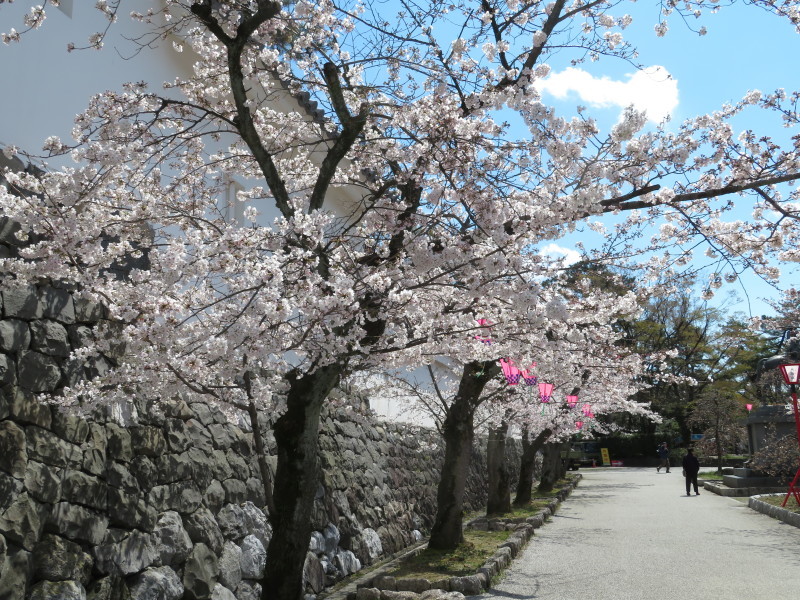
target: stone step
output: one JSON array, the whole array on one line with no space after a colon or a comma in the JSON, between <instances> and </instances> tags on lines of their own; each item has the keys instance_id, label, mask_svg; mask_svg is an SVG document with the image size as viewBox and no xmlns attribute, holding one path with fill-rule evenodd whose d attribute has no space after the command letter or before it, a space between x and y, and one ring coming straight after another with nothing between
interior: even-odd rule
<instances>
[{"instance_id":1,"label":"stone step","mask_svg":"<svg viewBox=\"0 0 800 600\"><path fill-rule=\"evenodd\" d=\"M734 475L723 475L723 481L724 485L734 488L741 488L778 486L780 482L776 479L771 477L745 477Z\"/></svg>"},{"instance_id":2,"label":"stone step","mask_svg":"<svg viewBox=\"0 0 800 600\"><path fill-rule=\"evenodd\" d=\"M732 497L747 497L760 494L785 493L788 486L743 487L735 488L729 487L718 481L707 481L702 482L702 486L707 490L721 496Z\"/></svg>"}]
</instances>

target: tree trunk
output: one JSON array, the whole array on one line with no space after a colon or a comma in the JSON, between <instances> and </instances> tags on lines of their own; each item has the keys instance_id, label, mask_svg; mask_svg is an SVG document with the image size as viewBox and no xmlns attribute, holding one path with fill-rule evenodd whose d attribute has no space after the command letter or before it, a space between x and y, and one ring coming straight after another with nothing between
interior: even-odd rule
<instances>
[{"instance_id":1,"label":"tree trunk","mask_svg":"<svg viewBox=\"0 0 800 600\"><path fill-rule=\"evenodd\" d=\"M506 450L506 440L508 429L508 424L505 420L496 428L492 428L489 433L487 448L488 489L487 510L487 515L507 513L511 511L510 486L510 478L505 458Z\"/></svg>"},{"instance_id":2,"label":"tree trunk","mask_svg":"<svg viewBox=\"0 0 800 600\"><path fill-rule=\"evenodd\" d=\"M277 419L274 430L278 453L274 492L275 512L269 516L273 531L267 554L267 562L262 584L262 600L298 600L303 596L302 575L311 533L310 516L319 479L318 443L320 412L325 399L338 382L342 371L342 366L334 363L301 378L294 372L286 376L291 386L287 395L287 412Z\"/></svg>"},{"instance_id":3,"label":"tree trunk","mask_svg":"<svg viewBox=\"0 0 800 600\"><path fill-rule=\"evenodd\" d=\"M454 550L463 540L463 497L470 463L472 443L474 438L473 421L474 412L480 402L480 397L486 383L499 373L499 366L493 361L467 363L464 368L456 397L448 409L442 429L445 446L445 455L437 492L437 513L430 537L428 547L433 549Z\"/></svg>"},{"instance_id":4,"label":"tree trunk","mask_svg":"<svg viewBox=\"0 0 800 600\"><path fill-rule=\"evenodd\" d=\"M530 440L528 431L524 431L522 439L522 453L519 477L515 497L513 504L518 507L528 505L532 498L532 488L535 471L535 462L537 453L543 446L552 433L551 429L544 429L535 439Z\"/></svg>"},{"instance_id":5,"label":"tree trunk","mask_svg":"<svg viewBox=\"0 0 800 600\"><path fill-rule=\"evenodd\" d=\"M538 493L546 494L552 491L559 476L560 450L560 444L550 443L546 443L543 448L544 459L543 460L542 474L539 485L537 489Z\"/></svg>"}]
</instances>

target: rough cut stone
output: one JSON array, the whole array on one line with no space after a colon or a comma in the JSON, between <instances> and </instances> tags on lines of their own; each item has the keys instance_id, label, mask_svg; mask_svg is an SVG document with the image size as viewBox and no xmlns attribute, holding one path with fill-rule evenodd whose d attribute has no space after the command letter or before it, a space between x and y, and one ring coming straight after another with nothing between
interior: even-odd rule
<instances>
[{"instance_id":1,"label":"rough cut stone","mask_svg":"<svg viewBox=\"0 0 800 600\"><path fill-rule=\"evenodd\" d=\"M312 531L309 546L309 550L317 555L319 555L325 552L325 539L323 535L318 531Z\"/></svg>"},{"instance_id":2,"label":"rough cut stone","mask_svg":"<svg viewBox=\"0 0 800 600\"><path fill-rule=\"evenodd\" d=\"M145 531L152 531L155 526L158 512L145 501L146 496L141 493L118 488L108 488L108 507L107 511L112 525L129 528L133 527Z\"/></svg>"},{"instance_id":3,"label":"rough cut stone","mask_svg":"<svg viewBox=\"0 0 800 600\"><path fill-rule=\"evenodd\" d=\"M5 354L0 353L0 385L16 385L16 363L13 358Z\"/></svg>"},{"instance_id":4,"label":"rough cut stone","mask_svg":"<svg viewBox=\"0 0 800 600\"><path fill-rule=\"evenodd\" d=\"M83 455L79 446L66 442L50 431L36 426L27 426L26 431L26 444L29 460L34 460L57 467L65 467L80 468L83 461Z\"/></svg>"},{"instance_id":5,"label":"rough cut stone","mask_svg":"<svg viewBox=\"0 0 800 600\"><path fill-rule=\"evenodd\" d=\"M360 561L352 551L344 550L336 553L334 560L336 567L342 574L345 577L354 573L360 570L362 566Z\"/></svg>"},{"instance_id":6,"label":"rough cut stone","mask_svg":"<svg viewBox=\"0 0 800 600\"><path fill-rule=\"evenodd\" d=\"M82 584L76 581L41 581L35 585L31 589L29 600L86 600L87 596L86 591Z\"/></svg>"},{"instance_id":7,"label":"rough cut stone","mask_svg":"<svg viewBox=\"0 0 800 600\"><path fill-rule=\"evenodd\" d=\"M242 551L240 547L230 540L225 542L223 549L218 561L219 571L219 581L227 588L234 591L242 580L241 561Z\"/></svg>"},{"instance_id":8,"label":"rough cut stone","mask_svg":"<svg viewBox=\"0 0 800 600\"><path fill-rule=\"evenodd\" d=\"M363 547L369 559L370 564L383 554L383 547L379 536L375 530L371 528L366 528L361 531L360 536Z\"/></svg>"},{"instance_id":9,"label":"rough cut stone","mask_svg":"<svg viewBox=\"0 0 800 600\"><path fill-rule=\"evenodd\" d=\"M197 510L202 502L202 496L196 486L191 482L181 482L154 487L150 492L148 499L148 503L158 511L163 511L174 510L182 514L189 514Z\"/></svg>"},{"instance_id":10,"label":"rough cut stone","mask_svg":"<svg viewBox=\"0 0 800 600\"><path fill-rule=\"evenodd\" d=\"M27 322L17 319L5 319L0 322L0 351L8 353L17 353L28 349L31 341L31 336Z\"/></svg>"},{"instance_id":11,"label":"rough cut stone","mask_svg":"<svg viewBox=\"0 0 800 600\"><path fill-rule=\"evenodd\" d=\"M30 322L30 329L32 338L31 343L31 349L49 356L60 357L64 358L69 356L71 350L67 330L63 325L54 321L42 320Z\"/></svg>"},{"instance_id":12,"label":"rough cut stone","mask_svg":"<svg viewBox=\"0 0 800 600\"><path fill-rule=\"evenodd\" d=\"M204 600L210 598L218 579L219 571L217 558L213 551L204 544L198 543L194 547L185 564L183 580L186 596L193 600Z\"/></svg>"},{"instance_id":13,"label":"rough cut stone","mask_svg":"<svg viewBox=\"0 0 800 600\"><path fill-rule=\"evenodd\" d=\"M222 485L225 490L225 494L226 502L229 503L239 504L245 502L247 497L247 489L245 483L237 479L230 478L223 481Z\"/></svg>"},{"instance_id":14,"label":"rough cut stone","mask_svg":"<svg viewBox=\"0 0 800 600\"><path fill-rule=\"evenodd\" d=\"M219 583L217 583L212 591L211 600L237 600L237 599L233 592Z\"/></svg>"},{"instance_id":15,"label":"rough cut stone","mask_svg":"<svg viewBox=\"0 0 800 600\"><path fill-rule=\"evenodd\" d=\"M121 576L114 575L110 575L97 580L89 588L87 600L131 600L130 590ZM156 596L153 598L160 598Z\"/></svg>"},{"instance_id":16,"label":"rough cut stone","mask_svg":"<svg viewBox=\"0 0 800 600\"><path fill-rule=\"evenodd\" d=\"M126 535L123 539L114 543L103 544L94 548L95 562L96 568L103 573L109 574L128 575L140 572L155 563L158 557L151 535L134 530Z\"/></svg>"},{"instance_id":17,"label":"rough cut stone","mask_svg":"<svg viewBox=\"0 0 800 600\"><path fill-rule=\"evenodd\" d=\"M249 535L244 538L241 548L242 549L241 564L242 577L246 579L260 579L263 575L266 563L266 551L264 546L258 538L253 535Z\"/></svg>"},{"instance_id":18,"label":"rough cut stone","mask_svg":"<svg viewBox=\"0 0 800 600\"><path fill-rule=\"evenodd\" d=\"M399 578L396 583L397 591L409 591L417 593L420 593L431 589L431 584L429 580L422 578Z\"/></svg>"},{"instance_id":19,"label":"rough cut stone","mask_svg":"<svg viewBox=\"0 0 800 600\"><path fill-rule=\"evenodd\" d=\"M130 585L130 596L131 600L180 600L184 593L184 587L178 575L170 568L166 566L150 567L135 577Z\"/></svg>"},{"instance_id":20,"label":"rough cut stone","mask_svg":"<svg viewBox=\"0 0 800 600\"><path fill-rule=\"evenodd\" d=\"M202 543L208 546L217 553L222 551L224 540L223 535L218 524L218 522L207 508L202 507L193 513L185 517L184 522L184 526L195 544Z\"/></svg>"},{"instance_id":21,"label":"rough cut stone","mask_svg":"<svg viewBox=\"0 0 800 600\"><path fill-rule=\"evenodd\" d=\"M13 497L10 505L0 516L0 529L7 540L18 544L28 551L32 551L42 532L44 525L46 514L45 506L33 499L26 491Z\"/></svg>"},{"instance_id":22,"label":"rough cut stone","mask_svg":"<svg viewBox=\"0 0 800 600\"><path fill-rule=\"evenodd\" d=\"M235 594L237 600L260 600L262 588L260 584L252 581L243 581L236 587Z\"/></svg>"},{"instance_id":23,"label":"rough cut stone","mask_svg":"<svg viewBox=\"0 0 800 600\"><path fill-rule=\"evenodd\" d=\"M84 507L64 502L60 502L54 505L48 524L57 532L69 539L79 542L83 542L93 546L100 544L104 539L108 525L108 517Z\"/></svg>"},{"instance_id":24,"label":"rough cut stone","mask_svg":"<svg viewBox=\"0 0 800 600\"><path fill-rule=\"evenodd\" d=\"M224 489L218 480L213 480L206 489L204 500L205 505L213 512L216 513L222 508L225 502L225 494Z\"/></svg>"},{"instance_id":25,"label":"rough cut stone","mask_svg":"<svg viewBox=\"0 0 800 600\"><path fill-rule=\"evenodd\" d=\"M76 320L80 322L89 323L94 323L106 317L107 315L104 307L100 304L84 298L74 298L73 302Z\"/></svg>"},{"instance_id":26,"label":"rough cut stone","mask_svg":"<svg viewBox=\"0 0 800 600\"><path fill-rule=\"evenodd\" d=\"M336 552L341 537L338 528L332 524L328 524L323 532L323 535L325 539L325 551L329 556L333 556Z\"/></svg>"},{"instance_id":27,"label":"rough cut stone","mask_svg":"<svg viewBox=\"0 0 800 600\"><path fill-rule=\"evenodd\" d=\"M101 510L105 510L107 506L107 484L103 480L76 470L65 469L63 473L62 490L62 499L76 504L80 504Z\"/></svg>"},{"instance_id":28,"label":"rough cut stone","mask_svg":"<svg viewBox=\"0 0 800 600\"><path fill-rule=\"evenodd\" d=\"M356 593L356 600L381 600L381 590L374 588L359 588Z\"/></svg>"},{"instance_id":29,"label":"rough cut stone","mask_svg":"<svg viewBox=\"0 0 800 600\"><path fill-rule=\"evenodd\" d=\"M0 422L0 470L4 471L19 479L24 478L28 461L28 455L26 449L26 438L25 431L13 422L5 420Z\"/></svg>"},{"instance_id":30,"label":"rough cut stone","mask_svg":"<svg viewBox=\"0 0 800 600\"><path fill-rule=\"evenodd\" d=\"M5 568L0 579L0 597L4 600L25 600L25 594L26 586L32 575L32 562L31 553L21 549L17 549L9 547L6 552Z\"/></svg>"},{"instance_id":31,"label":"rough cut stone","mask_svg":"<svg viewBox=\"0 0 800 600\"><path fill-rule=\"evenodd\" d=\"M49 429L52 425L52 413L49 406L38 401L33 394L18 387L15 387L6 394L9 404L9 410L10 414L15 421L19 423L23 423L32 424L45 429Z\"/></svg>"},{"instance_id":32,"label":"rough cut stone","mask_svg":"<svg viewBox=\"0 0 800 600\"><path fill-rule=\"evenodd\" d=\"M147 426L139 426L130 429L131 441L132 446L137 454L153 457L157 457L164 453L166 449L166 441L161 430L155 427Z\"/></svg>"},{"instance_id":33,"label":"rough cut stone","mask_svg":"<svg viewBox=\"0 0 800 600\"><path fill-rule=\"evenodd\" d=\"M37 289L33 286L10 289L1 292L3 303L3 312L5 317L14 317L27 320L34 319L40 319L43 315L43 306L40 300Z\"/></svg>"},{"instance_id":34,"label":"rough cut stone","mask_svg":"<svg viewBox=\"0 0 800 600\"><path fill-rule=\"evenodd\" d=\"M84 443L88 438L90 429L89 424L84 418L57 409L52 412L52 428L53 432L63 439L71 443L78 444Z\"/></svg>"},{"instance_id":35,"label":"rough cut stone","mask_svg":"<svg viewBox=\"0 0 800 600\"><path fill-rule=\"evenodd\" d=\"M84 586L88 584L93 564L93 560L90 555L82 550L81 546L56 535L45 534L35 547L33 553L34 579L54 581L62 581L73 580L80 583Z\"/></svg>"},{"instance_id":36,"label":"rough cut stone","mask_svg":"<svg viewBox=\"0 0 800 600\"><path fill-rule=\"evenodd\" d=\"M45 392L52 392L56 390L62 380L62 373L57 362L52 357L33 351L28 351L20 354L18 362L18 377L19 385L25 389L36 393Z\"/></svg>"},{"instance_id":37,"label":"rough cut stone","mask_svg":"<svg viewBox=\"0 0 800 600\"><path fill-rule=\"evenodd\" d=\"M191 552L193 544L189 535L185 529L180 515L173 511L167 511L159 516L158 520L153 533L153 540L160 565L176 565L182 563Z\"/></svg>"},{"instance_id":38,"label":"rough cut stone","mask_svg":"<svg viewBox=\"0 0 800 600\"><path fill-rule=\"evenodd\" d=\"M131 434L127 429L115 423L108 423L106 427L107 439L106 451L109 459L118 460L124 462L130 462L134 455L131 440Z\"/></svg>"},{"instance_id":39,"label":"rough cut stone","mask_svg":"<svg viewBox=\"0 0 800 600\"><path fill-rule=\"evenodd\" d=\"M325 574L323 566L317 556L312 552L308 552L304 566L303 575L303 579L313 591L315 593L321 592L325 586Z\"/></svg>"}]
</instances>

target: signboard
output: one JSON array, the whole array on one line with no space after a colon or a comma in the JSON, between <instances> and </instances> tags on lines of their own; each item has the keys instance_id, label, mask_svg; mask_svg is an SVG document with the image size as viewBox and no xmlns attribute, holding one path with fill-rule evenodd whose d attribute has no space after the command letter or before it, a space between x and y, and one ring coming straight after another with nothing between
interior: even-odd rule
<instances>
[{"instance_id":1,"label":"signboard","mask_svg":"<svg viewBox=\"0 0 800 600\"><path fill-rule=\"evenodd\" d=\"M690 436L691 441L698 441L703 439L704 435L705 434L699 433L697 434L693 433Z\"/></svg>"},{"instance_id":2,"label":"signboard","mask_svg":"<svg viewBox=\"0 0 800 600\"><path fill-rule=\"evenodd\" d=\"M610 466L611 462L608 449L606 448L601 448L602 465L606 466Z\"/></svg>"}]
</instances>

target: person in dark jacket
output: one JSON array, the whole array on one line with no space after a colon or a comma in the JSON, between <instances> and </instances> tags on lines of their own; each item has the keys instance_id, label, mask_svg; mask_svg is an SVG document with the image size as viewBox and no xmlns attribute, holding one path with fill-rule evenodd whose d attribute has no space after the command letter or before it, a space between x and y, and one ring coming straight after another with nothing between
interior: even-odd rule
<instances>
[{"instance_id":1,"label":"person in dark jacket","mask_svg":"<svg viewBox=\"0 0 800 600\"><path fill-rule=\"evenodd\" d=\"M657 452L660 462L657 468L658 473L663 466L666 470L666 474L670 472L669 449L666 442L662 442L660 446L657 448Z\"/></svg>"},{"instance_id":2,"label":"person in dark jacket","mask_svg":"<svg viewBox=\"0 0 800 600\"><path fill-rule=\"evenodd\" d=\"M697 478L699 470L699 461L694 455L692 449L688 449L686 456L683 459L682 465L686 483L686 490L687 496L690 496L690 487L693 483L694 490L696 495L699 495Z\"/></svg>"}]
</instances>

